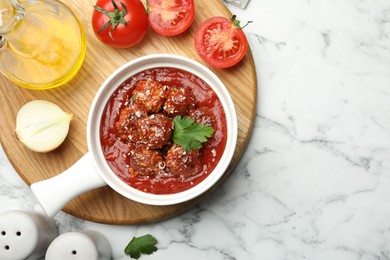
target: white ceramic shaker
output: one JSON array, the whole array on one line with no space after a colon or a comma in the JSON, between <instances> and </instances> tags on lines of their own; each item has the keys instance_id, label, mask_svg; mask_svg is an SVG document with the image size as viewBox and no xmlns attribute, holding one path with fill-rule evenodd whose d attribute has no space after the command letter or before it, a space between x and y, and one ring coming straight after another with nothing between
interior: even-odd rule
<instances>
[{"instance_id":1,"label":"white ceramic shaker","mask_svg":"<svg viewBox=\"0 0 390 260\"><path fill-rule=\"evenodd\" d=\"M6 211L0 214L0 259L15 260L25 259L28 260L35 260L43 257L49 245L55 238L58 234L57 227L53 221L46 216L36 212L23 211L19 210L9 210L11 211Z\"/></svg>"},{"instance_id":2,"label":"white ceramic shaker","mask_svg":"<svg viewBox=\"0 0 390 260\"><path fill-rule=\"evenodd\" d=\"M77 260L110 260L112 255L111 247L107 239L100 233L95 231L85 230L86 231L75 232L71 232L65 233L59 236L52 242L47 250L45 260L64 260L68 259Z\"/></svg>"}]
</instances>

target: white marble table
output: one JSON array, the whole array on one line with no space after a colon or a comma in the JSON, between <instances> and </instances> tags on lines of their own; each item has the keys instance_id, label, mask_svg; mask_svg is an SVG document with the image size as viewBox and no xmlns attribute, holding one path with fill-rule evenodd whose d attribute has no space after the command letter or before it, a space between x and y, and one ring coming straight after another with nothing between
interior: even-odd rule
<instances>
[{"instance_id":1,"label":"white marble table","mask_svg":"<svg viewBox=\"0 0 390 260\"><path fill-rule=\"evenodd\" d=\"M200 204L182 215L155 224L134 226L112 226L92 223L61 213L55 217L60 233L89 229L97 230L108 238L113 249L114 259L131 259L122 252L131 237L150 233L158 239L158 252L140 259L210 259L215 260L232 259L324 259L357 260L390 259L390 0L365 1L351 0L281 0L277 1L251 0L245 11L227 5L242 21L253 20L253 24L245 28L256 63L258 79L258 105L254 132L243 158L228 179L217 192ZM12 209L37 209L38 205L28 188L15 172L2 151L0 155L0 212Z\"/></svg>"}]
</instances>

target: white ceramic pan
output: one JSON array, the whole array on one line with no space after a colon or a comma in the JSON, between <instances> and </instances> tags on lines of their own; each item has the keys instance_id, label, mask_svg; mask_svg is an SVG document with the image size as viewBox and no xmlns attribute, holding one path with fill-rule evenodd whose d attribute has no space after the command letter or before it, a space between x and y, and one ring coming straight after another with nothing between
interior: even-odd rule
<instances>
[{"instance_id":1,"label":"white ceramic pan","mask_svg":"<svg viewBox=\"0 0 390 260\"><path fill-rule=\"evenodd\" d=\"M66 171L54 177L31 185L32 190L47 215L52 217L59 211L72 199L82 193L102 186L108 185L117 192L127 198L141 203L153 205L169 205L184 202L200 195L214 185L224 173L230 162L234 153L237 139L237 121L235 108L230 95L221 80L210 70L196 61L181 56L166 54L157 54L142 57L129 62L118 69L102 84L93 101L89 114L87 126L87 135L88 151L82 158ZM113 173L105 159L100 145L99 128L103 110L113 92L126 80L131 76L141 71L156 67L172 67L187 71L196 75L205 81L217 94L224 108L227 118L227 139L226 148L218 164L211 174L200 183L188 190L174 194L160 195L146 193L133 188L125 183Z\"/></svg>"}]
</instances>

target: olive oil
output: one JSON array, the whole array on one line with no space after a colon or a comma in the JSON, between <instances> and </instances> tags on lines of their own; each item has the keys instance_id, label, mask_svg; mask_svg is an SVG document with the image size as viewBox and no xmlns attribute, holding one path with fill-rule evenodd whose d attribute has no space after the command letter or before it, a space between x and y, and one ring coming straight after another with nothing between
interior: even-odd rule
<instances>
[{"instance_id":1,"label":"olive oil","mask_svg":"<svg viewBox=\"0 0 390 260\"><path fill-rule=\"evenodd\" d=\"M75 76L81 67L84 60L86 49L86 44L85 33L80 22L70 9L61 2L53 0L36 0L34 1L23 1L19 3L24 9L22 18L14 24L12 28L1 35L5 44L0 48L0 69L3 74L17 85L32 89L44 89L53 88L65 84Z\"/></svg>"}]
</instances>

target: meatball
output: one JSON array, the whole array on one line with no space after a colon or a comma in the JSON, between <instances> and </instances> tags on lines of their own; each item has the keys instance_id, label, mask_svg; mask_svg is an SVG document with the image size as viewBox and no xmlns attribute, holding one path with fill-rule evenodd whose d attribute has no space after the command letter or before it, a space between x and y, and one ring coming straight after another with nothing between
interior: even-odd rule
<instances>
[{"instance_id":1,"label":"meatball","mask_svg":"<svg viewBox=\"0 0 390 260\"><path fill-rule=\"evenodd\" d=\"M164 158L159 150L155 150L151 149L145 145L138 145L131 153L130 159L129 168L128 172L132 175L148 176L155 175L162 171L165 167L165 163Z\"/></svg>"},{"instance_id":2,"label":"meatball","mask_svg":"<svg viewBox=\"0 0 390 260\"><path fill-rule=\"evenodd\" d=\"M194 107L195 101L194 96L192 91L193 90L188 87L171 87L168 92L166 101L165 102L163 107L164 111L165 114L171 117L174 117L178 115L182 116L186 115L191 107Z\"/></svg>"},{"instance_id":3,"label":"meatball","mask_svg":"<svg viewBox=\"0 0 390 260\"><path fill-rule=\"evenodd\" d=\"M142 80L137 82L135 88L133 92L133 99L136 103L141 104L145 106L148 112L152 113L156 113L160 111L166 98L167 93L166 92L167 87L162 85L160 82L150 79L146 80Z\"/></svg>"},{"instance_id":4,"label":"meatball","mask_svg":"<svg viewBox=\"0 0 390 260\"><path fill-rule=\"evenodd\" d=\"M138 104L136 104L132 102L129 106L121 110L117 124L116 122L116 127L119 134L122 139L125 140L132 142L137 142L138 138L138 134L134 124L137 119L147 116L147 112L146 108L142 105Z\"/></svg>"},{"instance_id":5,"label":"meatball","mask_svg":"<svg viewBox=\"0 0 390 260\"><path fill-rule=\"evenodd\" d=\"M206 107L199 107L195 109L191 109L189 113L189 117L193 118L196 123L199 123L206 126L210 126L213 127L214 131L216 128L216 120L214 115L210 108Z\"/></svg>"},{"instance_id":6,"label":"meatball","mask_svg":"<svg viewBox=\"0 0 390 260\"><path fill-rule=\"evenodd\" d=\"M153 114L146 117L140 118L142 119L137 120L135 125L139 136L139 142L148 146L153 149L157 149L161 148L169 142L173 131L173 123L172 119L167 116L163 114Z\"/></svg>"},{"instance_id":7,"label":"meatball","mask_svg":"<svg viewBox=\"0 0 390 260\"><path fill-rule=\"evenodd\" d=\"M199 157L199 152L196 150L192 150L188 152L186 151L180 146L175 143L170 148L167 153L166 158L166 166L170 169L173 174L183 178L193 176L201 172L203 167Z\"/></svg>"}]
</instances>

